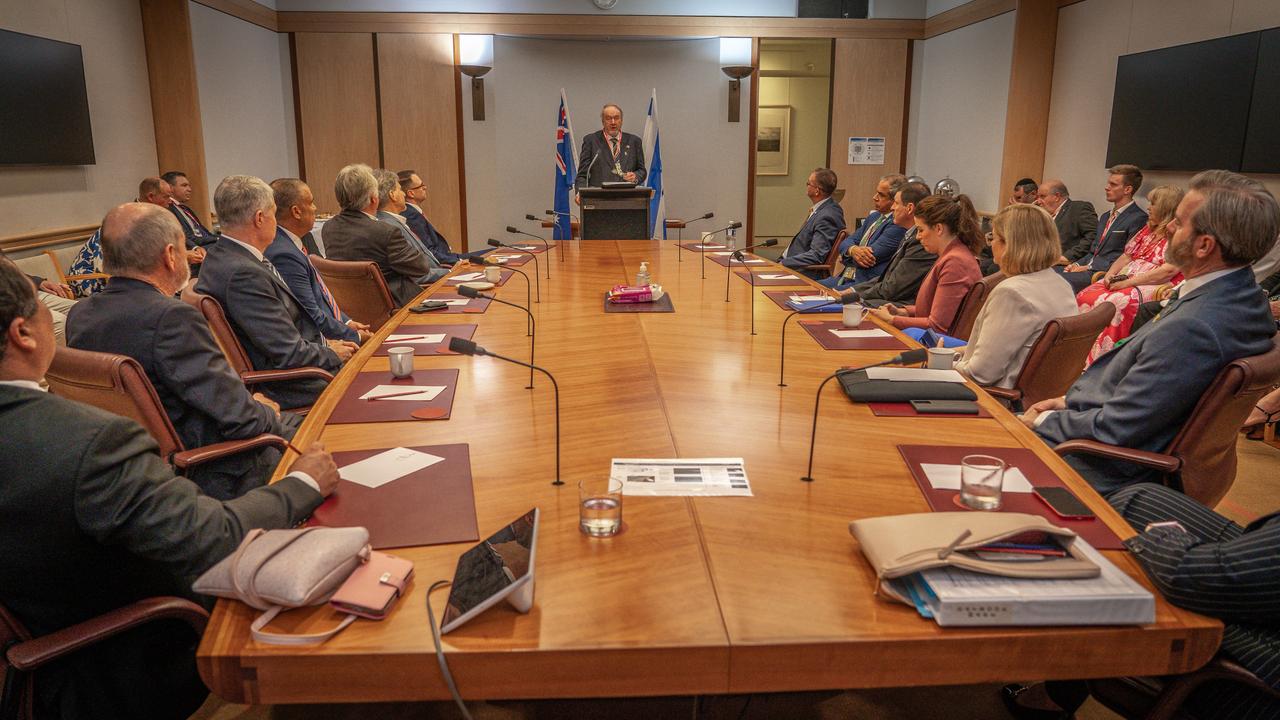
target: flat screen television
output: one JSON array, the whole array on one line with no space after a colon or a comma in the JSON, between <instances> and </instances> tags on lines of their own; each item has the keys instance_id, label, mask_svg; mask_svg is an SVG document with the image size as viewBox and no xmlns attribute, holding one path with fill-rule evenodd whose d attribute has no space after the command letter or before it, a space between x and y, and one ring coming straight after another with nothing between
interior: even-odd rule
<instances>
[{"instance_id":1,"label":"flat screen television","mask_svg":"<svg viewBox=\"0 0 1280 720\"><path fill-rule=\"evenodd\" d=\"M1259 33L1255 32L1123 56L1118 59L1106 164L1132 163L1149 170L1197 171L1208 168L1241 170L1255 71L1258 66Z\"/></svg>"},{"instance_id":2,"label":"flat screen television","mask_svg":"<svg viewBox=\"0 0 1280 720\"><path fill-rule=\"evenodd\" d=\"M86 165L95 163L95 158L81 46L0 29L0 165Z\"/></svg>"},{"instance_id":3,"label":"flat screen television","mask_svg":"<svg viewBox=\"0 0 1280 720\"><path fill-rule=\"evenodd\" d=\"M1255 76L1242 167L1242 171L1248 173L1280 173L1280 28L1261 32L1258 56L1258 70Z\"/></svg>"}]
</instances>

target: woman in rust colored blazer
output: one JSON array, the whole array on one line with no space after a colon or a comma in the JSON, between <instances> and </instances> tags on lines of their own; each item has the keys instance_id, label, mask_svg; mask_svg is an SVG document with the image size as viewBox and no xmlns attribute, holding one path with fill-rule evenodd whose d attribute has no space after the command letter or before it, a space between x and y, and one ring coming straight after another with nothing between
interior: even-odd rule
<instances>
[{"instance_id":1,"label":"woman in rust colored blazer","mask_svg":"<svg viewBox=\"0 0 1280 720\"><path fill-rule=\"evenodd\" d=\"M922 200L916 208L915 223L918 238L926 250L939 255L917 294L915 304L904 307L887 304L873 311L875 315L901 329L931 330L936 333L948 334L955 320L958 307L969 290L982 276L976 257L986 243L979 229L977 213L966 194L953 198L935 195Z\"/></svg>"}]
</instances>

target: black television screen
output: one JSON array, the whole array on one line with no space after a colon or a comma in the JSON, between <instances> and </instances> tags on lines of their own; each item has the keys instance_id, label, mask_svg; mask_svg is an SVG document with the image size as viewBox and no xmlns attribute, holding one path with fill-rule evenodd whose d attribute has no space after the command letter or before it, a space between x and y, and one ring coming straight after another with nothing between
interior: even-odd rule
<instances>
[{"instance_id":1,"label":"black television screen","mask_svg":"<svg viewBox=\"0 0 1280 720\"><path fill-rule=\"evenodd\" d=\"M81 46L4 30L0 30L0 165L92 165L95 160Z\"/></svg>"},{"instance_id":2,"label":"black television screen","mask_svg":"<svg viewBox=\"0 0 1280 720\"><path fill-rule=\"evenodd\" d=\"M1208 167L1240 171L1254 75L1257 66L1259 34L1255 32L1119 57L1106 164L1133 163L1145 169L1197 171Z\"/></svg>"},{"instance_id":3,"label":"black television screen","mask_svg":"<svg viewBox=\"0 0 1280 720\"><path fill-rule=\"evenodd\" d=\"M1280 28L1262 31L1258 55L1258 71L1255 76L1249 123L1246 137L1242 172L1280 173Z\"/></svg>"}]
</instances>

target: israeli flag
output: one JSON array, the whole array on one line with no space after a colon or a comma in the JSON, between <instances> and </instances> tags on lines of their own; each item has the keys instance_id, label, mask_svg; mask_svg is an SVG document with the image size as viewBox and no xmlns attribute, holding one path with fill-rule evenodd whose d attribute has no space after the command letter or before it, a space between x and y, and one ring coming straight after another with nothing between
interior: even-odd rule
<instances>
[{"instance_id":1,"label":"israeli flag","mask_svg":"<svg viewBox=\"0 0 1280 720\"><path fill-rule=\"evenodd\" d=\"M643 135L643 150L645 157L649 159L648 174L643 185L653 189L653 194L650 200L649 216L651 232L651 239L666 239L666 211L662 180L663 168L660 151L659 128L656 112L656 89L653 89Z\"/></svg>"},{"instance_id":2,"label":"israeli flag","mask_svg":"<svg viewBox=\"0 0 1280 720\"><path fill-rule=\"evenodd\" d=\"M553 206L556 222L553 232L553 240L570 240L572 236L570 207L577 173L574 152L575 147L565 91L562 87L560 91L560 99L555 138L555 161L556 165Z\"/></svg>"}]
</instances>

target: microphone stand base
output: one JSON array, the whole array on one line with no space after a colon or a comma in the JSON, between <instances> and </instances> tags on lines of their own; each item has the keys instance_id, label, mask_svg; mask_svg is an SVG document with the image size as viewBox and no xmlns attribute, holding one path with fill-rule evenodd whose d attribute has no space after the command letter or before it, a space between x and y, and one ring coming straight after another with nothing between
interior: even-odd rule
<instances>
[{"instance_id":1,"label":"microphone stand base","mask_svg":"<svg viewBox=\"0 0 1280 720\"><path fill-rule=\"evenodd\" d=\"M800 479L805 482L814 482L814 478L813 478L809 476L802 476Z\"/></svg>"},{"instance_id":2,"label":"microphone stand base","mask_svg":"<svg viewBox=\"0 0 1280 720\"><path fill-rule=\"evenodd\" d=\"M554 486L563 486L565 483L560 479L558 478L551 483Z\"/></svg>"}]
</instances>

